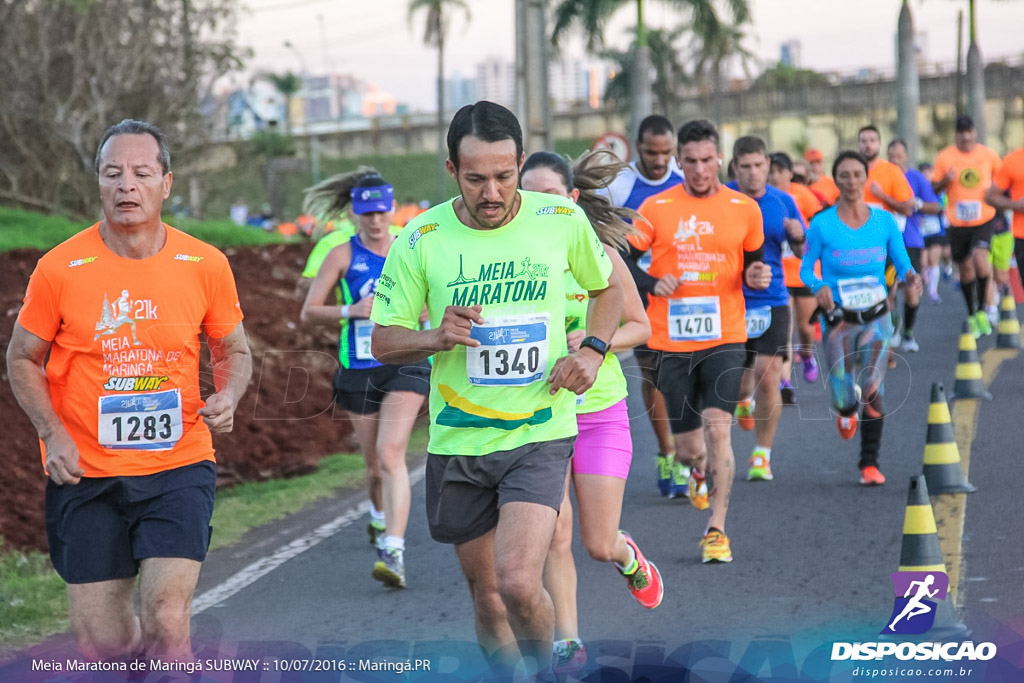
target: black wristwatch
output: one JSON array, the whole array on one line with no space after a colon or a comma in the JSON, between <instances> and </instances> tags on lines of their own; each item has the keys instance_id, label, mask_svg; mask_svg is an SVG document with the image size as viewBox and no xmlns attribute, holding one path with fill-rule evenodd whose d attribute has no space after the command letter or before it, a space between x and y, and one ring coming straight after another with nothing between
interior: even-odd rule
<instances>
[{"instance_id":1,"label":"black wristwatch","mask_svg":"<svg viewBox=\"0 0 1024 683\"><path fill-rule=\"evenodd\" d=\"M607 354L609 344L594 336L586 336L580 343L580 348L587 347L597 352L603 357Z\"/></svg>"}]
</instances>

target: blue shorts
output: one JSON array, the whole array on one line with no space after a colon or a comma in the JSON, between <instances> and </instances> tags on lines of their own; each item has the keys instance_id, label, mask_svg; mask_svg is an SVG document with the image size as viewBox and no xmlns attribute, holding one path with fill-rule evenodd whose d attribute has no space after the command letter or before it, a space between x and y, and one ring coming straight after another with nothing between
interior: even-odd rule
<instances>
[{"instance_id":1,"label":"blue shorts","mask_svg":"<svg viewBox=\"0 0 1024 683\"><path fill-rule=\"evenodd\" d=\"M205 559L212 531L210 524L214 504L216 469L211 461L197 463L149 475L89 478L84 478L76 485L57 485L48 479L46 490L45 517L51 560L58 574L68 583L88 583L133 577L138 573L140 560L156 557L181 558L201 561Z\"/></svg>"}]
</instances>

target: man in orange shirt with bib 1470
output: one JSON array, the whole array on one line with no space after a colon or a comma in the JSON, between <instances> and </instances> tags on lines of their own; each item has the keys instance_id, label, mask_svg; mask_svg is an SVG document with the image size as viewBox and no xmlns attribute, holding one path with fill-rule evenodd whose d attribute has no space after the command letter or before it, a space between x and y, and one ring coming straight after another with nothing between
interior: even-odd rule
<instances>
[{"instance_id":1,"label":"man in orange shirt with bib 1470","mask_svg":"<svg viewBox=\"0 0 1024 683\"><path fill-rule=\"evenodd\" d=\"M676 448L676 460L691 467L687 489L691 503L698 509L712 508L709 526L700 543L703 562L730 562L733 558L724 525L735 468L730 432L745 358L746 326L742 283L755 290L770 286L772 269L763 262L762 214L755 200L721 185L718 174L721 164L718 133L710 122L699 120L685 123L678 132L677 159L684 173L684 183L646 199L638 210L645 221L636 221L637 233L629 238L636 249L653 251L649 274L659 279L649 300L648 314L653 332L647 345L663 352L657 387L664 394ZM710 471L715 489L709 497L705 475Z\"/></svg>"},{"instance_id":2,"label":"man in orange shirt with bib 1470","mask_svg":"<svg viewBox=\"0 0 1024 683\"><path fill-rule=\"evenodd\" d=\"M968 320L975 337L992 333L991 323L984 309L989 280L992 274L989 252L995 228L996 209L985 202L986 194L1002 162L996 152L978 142L973 120L968 116L959 116L955 126L955 144L942 150L936 158L931 180L936 192L946 191L949 201L946 215L950 225L948 232L952 257L959 269L961 289L968 311Z\"/></svg>"},{"instance_id":3,"label":"man in orange shirt with bib 1470","mask_svg":"<svg viewBox=\"0 0 1024 683\"><path fill-rule=\"evenodd\" d=\"M209 544L216 478L211 432L231 431L234 411L250 380L251 363L233 276L225 256L215 248L161 222L161 207L171 188L170 156L163 133L148 123L126 119L105 131L95 161L104 218L43 255L32 275L7 353L11 388L40 436L46 475L46 526L52 564L67 584L70 623L83 656L91 660L155 659L191 662L189 627L192 597ZM199 385L200 334L209 345L215 391L203 401ZM141 618L135 615L133 595L137 574L141 574Z\"/></svg>"}]
</instances>

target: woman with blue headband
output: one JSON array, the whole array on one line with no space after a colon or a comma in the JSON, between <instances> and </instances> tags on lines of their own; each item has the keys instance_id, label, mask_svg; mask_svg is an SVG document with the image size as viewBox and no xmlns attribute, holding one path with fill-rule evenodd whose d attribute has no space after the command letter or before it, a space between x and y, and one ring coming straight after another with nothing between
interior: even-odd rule
<instances>
[{"instance_id":1,"label":"woman with blue headband","mask_svg":"<svg viewBox=\"0 0 1024 683\"><path fill-rule=\"evenodd\" d=\"M301 318L304 323L334 325L340 323L339 366L334 379L335 403L348 412L366 462L372 520L368 531L380 557L372 569L372 576L392 588L406 587L404 564L404 538L410 511L410 482L405 457L410 434L429 388L430 367L426 361L408 366L381 363L371 355L370 342L373 325L369 318L385 259L394 239L389 230L394 211L393 188L373 168L363 167L351 173L334 176L306 190L304 211L325 222L343 214L350 205L355 218L356 232L349 241L334 248L325 259L303 303ZM341 299L335 304L327 303L336 287L341 291Z\"/></svg>"}]
</instances>

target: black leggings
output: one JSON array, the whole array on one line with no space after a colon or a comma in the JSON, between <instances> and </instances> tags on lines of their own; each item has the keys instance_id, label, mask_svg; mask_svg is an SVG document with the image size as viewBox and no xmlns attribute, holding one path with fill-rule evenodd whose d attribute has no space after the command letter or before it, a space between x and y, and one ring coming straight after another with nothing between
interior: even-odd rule
<instances>
[{"instance_id":1,"label":"black leggings","mask_svg":"<svg viewBox=\"0 0 1024 683\"><path fill-rule=\"evenodd\" d=\"M1017 264L1018 273L1024 286L1024 238L1015 238L1014 251Z\"/></svg>"}]
</instances>

